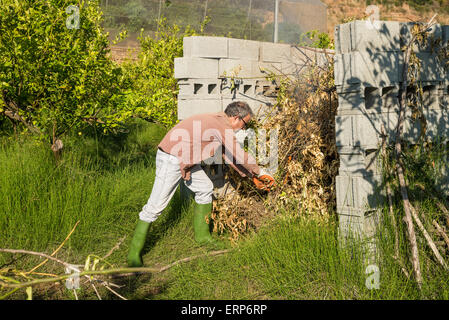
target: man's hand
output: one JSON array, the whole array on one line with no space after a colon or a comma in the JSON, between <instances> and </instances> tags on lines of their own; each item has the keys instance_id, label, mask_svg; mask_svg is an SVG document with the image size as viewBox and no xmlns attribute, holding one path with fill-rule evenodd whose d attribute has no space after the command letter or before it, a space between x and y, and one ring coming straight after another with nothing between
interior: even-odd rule
<instances>
[{"instance_id":1,"label":"man's hand","mask_svg":"<svg viewBox=\"0 0 449 320\"><path fill-rule=\"evenodd\" d=\"M274 185L275 187L275 181L271 174L266 171L265 169L261 168L259 175L257 177L253 177L253 181L256 186L259 190L263 190L270 191L270 190Z\"/></svg>"}]
</instances>

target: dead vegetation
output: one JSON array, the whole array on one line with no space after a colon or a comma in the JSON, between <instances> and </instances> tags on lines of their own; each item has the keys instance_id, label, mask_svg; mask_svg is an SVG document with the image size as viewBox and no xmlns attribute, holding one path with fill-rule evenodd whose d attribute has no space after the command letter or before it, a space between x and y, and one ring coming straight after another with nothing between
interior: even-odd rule
<instances>
[{"instance_id":1,"label":"dead vegetation","mask_svg":"<svg viewBox=\"0 0 449 320\"><path fill-rule=\"evenodd\" d=\"M293 216L307 215L314 219L327 220L334 211L336 201L335 188L335 178L338 173L339 161L335 141L335 116L338 102L334 88L332 56L329 54L326 65L320 67L313 63L308 66L308 70L303 72L301 78L284 77L276 80L279 84L278 101L275 112L262 123L255 123L255 131L262 128L267 132L273 128L278 128L278 170L275 176L277 186L270 192L257 190L249 179L240 177L232 168L228 176L236 187L235 192L227 195L215 203L213 216L214 230L220 232L227 231L231 240L235 241L242 234L250 229L255 230L265 222L284 211ZM267 144L269 149L269 138Z\"/></svg>"}]
</instances>

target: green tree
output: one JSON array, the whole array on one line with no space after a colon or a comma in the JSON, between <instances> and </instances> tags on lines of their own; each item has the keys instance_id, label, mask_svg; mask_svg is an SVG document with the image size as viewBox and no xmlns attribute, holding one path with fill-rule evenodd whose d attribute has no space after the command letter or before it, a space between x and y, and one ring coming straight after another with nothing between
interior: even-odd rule
<instances>
[{"instance_id":1,"label":"green tree","mask_svg":"<svg viewBox=\"0 0 449 320\"><path fill-rule=\"evenodd\" d=\"M44 140L50 142L55 155L60 150L62 136L71 130L81 130L88 124L102 126L106 132L116 127L124 120L123 99L120 94L122 83L121 68L113 63L108 56L108 36L101 27L102 15L97 1L81 0L74 6L73 1L59 0L38 0L34 1L16 0L2 0L0 8L0 117L6 117L17 127L34 133Z\"/></svg>"},{"instance_id":2,"label":"green tree","mask_svg":"<svg viewBox=\"0 0 449 320\"><path fill-rule=\"evenodd\" d=\"M128 62L123 65L126 75L132 84L132 88L128 92L126 103L129 107L136 115L149 121L159 123L167 127L173 126L177 121L177 97L179 90L177 85L177 81L174 77L174 57L183 57L183 37L196 35L198 33L188 26L182 30L177 24L169 25L164 17L160 22L158 30L153 36L143 36L143 30L139 38L141 49L137 62Z\"/></svg>"}]
</instances>

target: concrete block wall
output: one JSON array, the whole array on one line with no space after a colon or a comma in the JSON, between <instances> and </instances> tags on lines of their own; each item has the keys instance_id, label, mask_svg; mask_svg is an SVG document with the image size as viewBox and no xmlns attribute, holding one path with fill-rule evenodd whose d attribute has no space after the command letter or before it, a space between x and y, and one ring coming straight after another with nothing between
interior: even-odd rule
<instances>
[{"instance_id":1,"label":"concrete block wall","mask_svg":"<svg viewBox=\"0 0 449 320\"><path fill-rule=\"evenodd\" d=\"M184 38L183 45L184 56L175 58L175 76L178 80L179 87L178 106L178 118L181 120L198 113L223 111L229 103L239 100L247 102L259 118L263 120L263 115L275 105L276 101L277 83L266 79L270 74L296 76L301 73L306 63L312 59L324 63L325 53L305 48L297 48L291 45L220 37L193 36Z\"/></svg>"},{"instance_id":2,"label":"concrete block wall","mask_svg":"<svg viewBox=\"0 0 449 320\"><path fill-rule=\"evenodd\" d=\"M248 103L259 120L263 120L266 113L273 113L277 98L278 85L276 81L267 80L267 76L274 75L298 77L305 69L305 65L310 64L311 60L323 65L327 61L325 52L309 48L301 48L286 44L271 43L220 37L194 36L183 38L183 57L174 58L174 73L179 85L178 106L178 119L182 120L196 114L223 111L232 101L244 101ZM205 168L215 186L215 195L220 196L234 189L223 178L223 168L217 168L217 164Z\"/></svg>"},{"instance_id":3,"label":"concrete block wall","mask_svg":"<svg viewBox=\"0 0 449 320\"><path fill-rule=\"evenodd\" d=\"M344 236L351 232L368 237L374 235L373 221L378 221L378 209L385 201L384 187L381 174L381 165L379 161L379 148L381 141L381 130L386 130L388 144L394 142L398 117L398 96L403 81L402 76L404 57L401 48L410 42L412 23L407 23L380 21L355 21L335 27L335 81L339 102L336 118L336 142L340 158L339 174L336 179L337 201L337 210L340 220L340 231ZM449 136L449 117L448 113L449 77L431 49L431 45L424 45L414 50L422 62L422 70L420 74L424 93L425 115L427 122L427 135L432 139ZM420 126L411 120L411 111L407 111L403 137L412 143L420 136ZM447 44L449 38L449 27L437 25L431 29L431 35Z\"/></svg>"}]
</instances>

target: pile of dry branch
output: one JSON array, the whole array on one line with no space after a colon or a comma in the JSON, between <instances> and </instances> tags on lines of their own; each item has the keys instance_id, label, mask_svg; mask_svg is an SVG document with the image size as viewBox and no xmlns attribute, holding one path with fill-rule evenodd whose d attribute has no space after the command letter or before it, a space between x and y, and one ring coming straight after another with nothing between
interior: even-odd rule
<instances>
[{"instance_id":1,"label":"pile of dry branch","mask_svg":"<svg viewBox=\"0 0 449 320\"><path fill-rule=\"evenodd\" d=\"M240 235L251 229L256 229L271 218L281 212L293 216L306 214L315 219L327 220L335 207L335 178L338 173L339 160L335 142L335 118L338 102L334 88L332 56L328 56L328 64L319 66L315 64L309 66L308 70L302 73L301 78L284 77L276 80L279 86L278 103L265 119L254 126L255 131L263 127L268 133L270 129L278 128L278 170L275 174L277 185L271 192L258 191L249 179L240 177L234 170L228 171L228 177L235 187L235 191L216 201L213 216L215 232L229 231L231 240L237 240Z\"/></svg>"}]
</instances>

